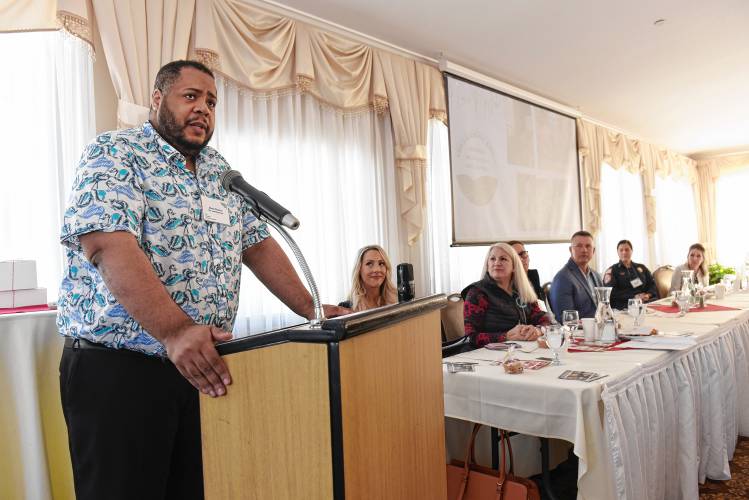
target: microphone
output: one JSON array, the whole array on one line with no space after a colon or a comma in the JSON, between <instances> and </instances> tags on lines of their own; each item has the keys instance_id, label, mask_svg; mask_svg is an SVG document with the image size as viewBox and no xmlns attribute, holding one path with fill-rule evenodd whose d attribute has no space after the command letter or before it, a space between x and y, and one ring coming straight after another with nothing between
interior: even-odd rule
<instances>
[{"instance_id":1,"label":"microphone","mask_svg":"<svg viewBox=\"0 0 749 500\"><path fill-rule=\"evenodd\" d=\"M273 221L290 229L294 230L298 228L300 223L298 219L291 214L291 212L276 202L265 193L255 188L245 181L240 172L234 170L230 170L223 173L220 178L220 183L225 190L233 192L239 195L262 215Z\"/></svg>"},{"instance_id":2,"label":"microphone","mask_svg":"<svg viewBox=\"0 0 749 500\"><path fill-rule=\"evenodd\" d=\"M411 301L415 297L413 266L409 263L402 263L397 265L397 277L398 303Z\"/></svg>"}]
</instances>

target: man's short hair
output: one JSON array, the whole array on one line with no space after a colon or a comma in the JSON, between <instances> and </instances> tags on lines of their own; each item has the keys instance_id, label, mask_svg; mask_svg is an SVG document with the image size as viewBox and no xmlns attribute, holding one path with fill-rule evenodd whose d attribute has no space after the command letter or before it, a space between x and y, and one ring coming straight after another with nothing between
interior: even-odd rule
<instances>
[{"instance_id":1,"label":"man's short hair","mask_svg":"<svg viewBox=\"0 0 749 500\"><path fill-rule=\"evenodd\" d=\"M588 237L592 239L594 239L592 234L590 232L583 230L581 230L576 232L571 236L570 241L571 241L576 237Z\"/></svg>"},{"instance_id":2,"label":"man's short hair","mask_svg":"<svg viewBox=\"0 0 749 500\"><path fill-rule=\"evenodd\" d=\"M166 94L171 86L179 77L182 69L186 67L190 67L198 70L210 76L215 79L213 72L206 66L198 61L188 60L177 60L168 63L160 68L155 78L154 89L158 89L162 94Z\"/></svg>"},{"instance_id":3,"label":"man's short hair","mask_svg":"<svg viewBox=\"0 0 749 500\"><path fill-rule=\"evenodd\" d=\"M511 246L518 245L518 244L523 246L524 248L525 244L521 241L517 240L512 240L507 242L507 244Z\"/></svg>"}]
</instances>

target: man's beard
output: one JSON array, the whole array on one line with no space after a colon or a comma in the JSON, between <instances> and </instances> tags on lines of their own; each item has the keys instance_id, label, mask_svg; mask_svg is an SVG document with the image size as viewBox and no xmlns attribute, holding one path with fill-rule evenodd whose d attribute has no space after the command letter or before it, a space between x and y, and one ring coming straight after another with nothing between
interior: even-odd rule
<instances>
[{"instance_id":1,"label":"man's beard","mask_svg":"<svg viewBox=\"0 0 749 500\"><path fill-rule=\"evenodd\" d=\"M185 137L184 130L184 126L180 127L177 123L175 115L171 111L164 102L157 117L158 132L164 139L172 145L186 157L196 157L203 148L211 139L213 131L207 132L206 138L202 143L198 143L190 141Z\"/></svg>"}]
</instances>

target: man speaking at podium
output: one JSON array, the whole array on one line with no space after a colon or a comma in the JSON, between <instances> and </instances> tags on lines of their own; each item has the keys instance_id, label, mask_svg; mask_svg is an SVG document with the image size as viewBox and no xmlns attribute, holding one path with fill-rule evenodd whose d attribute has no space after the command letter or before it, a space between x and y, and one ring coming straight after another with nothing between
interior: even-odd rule
<instances>
[{"instance_id":1,"label":"man speaking at podium","mask_svg":"<svg viewBox=\"0 0 749 500\"><path fill-rule=\"evenodd\" d=\"M66 248L66 267L59 298L58 327L66 339L60 366L61 399L68 430L77 499L190 499L203 497L198 390L214 398L226 394L232 376L214 348L214 342L230 340L238 304L240 270L243 263L294 312L308 318L314 317L312 299L281 248L238 195L227 193L217 179L230 167L219 153L207 145L214 130L217 91L212 71L194 61L174 61L161 68L156 77L148 120L140 127L101 134L86 147L78 166L62 228L61 241ZM332 306L325 306L327 316L347 312Z\"/></svg>"}]
</instances>

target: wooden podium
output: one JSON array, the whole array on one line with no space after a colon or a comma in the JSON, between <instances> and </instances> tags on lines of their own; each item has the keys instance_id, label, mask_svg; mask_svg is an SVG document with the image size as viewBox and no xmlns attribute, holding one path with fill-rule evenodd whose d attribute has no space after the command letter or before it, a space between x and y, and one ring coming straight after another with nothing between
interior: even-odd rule
<instances>
[{"instance_id":1,"label":"wooden podium","mask_svg":"<svg viewBox=\"0 0 749 500\"><path fill-rule=\"evenodd\" d=\"M446 305L445 295L434 296L324 321L321 329L311 329L307 325L251 336L219 345L217 350L225 358L234 379L227 396L213 399L202 395L200 400L205 498L276 500L290 499L349 500L433 500L446 498L443 392L439 309Z\"/></svg>"}]
</instances>

